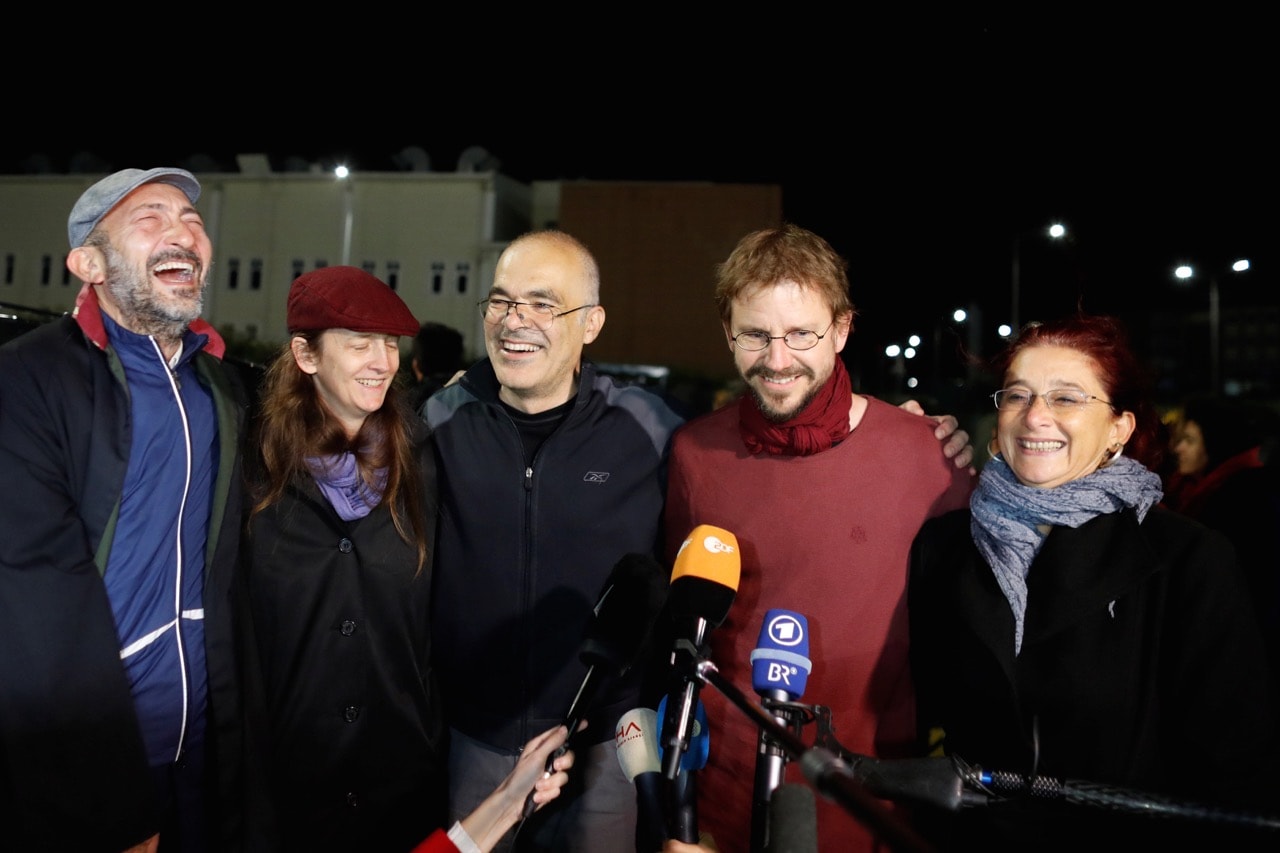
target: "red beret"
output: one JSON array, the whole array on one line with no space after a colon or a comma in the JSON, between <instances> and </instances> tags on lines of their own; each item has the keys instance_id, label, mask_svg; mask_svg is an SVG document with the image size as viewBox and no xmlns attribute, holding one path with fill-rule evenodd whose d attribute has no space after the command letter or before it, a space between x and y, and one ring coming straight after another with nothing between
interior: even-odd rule
<instances>
[{"instance_id":1,"label":"red beret","mask_svg":"<svg viewBox=\"0 0 1280 853\"><path fill-rule=\"evenodd\" d=\"M415 336L421 324L397 294L381 280L359 268L348 266L329 266L301 275L292 282L287 302L287 325L290 333L338 328L358 332Z\"/></svg>"}]
</instances>

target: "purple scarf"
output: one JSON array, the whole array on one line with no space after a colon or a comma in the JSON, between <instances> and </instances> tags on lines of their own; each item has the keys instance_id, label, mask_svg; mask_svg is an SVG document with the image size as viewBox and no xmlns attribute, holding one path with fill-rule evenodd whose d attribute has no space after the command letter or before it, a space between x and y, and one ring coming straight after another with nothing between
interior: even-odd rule
<instances>
[{"instance_id":1,"label":"purple scarf","mask_svg":"<svg viewBox=\"0 0 1280 853\"><path fill-rule=\"evenodd\" d=\"M375 470L375 484L372 488L361 477L354 453L346 452L341 454L322 457L306 457L306 463L322 493L344 521L352 521L366 516L380 503L386 480L386 468Z\"/></svg>"}]
</instances>

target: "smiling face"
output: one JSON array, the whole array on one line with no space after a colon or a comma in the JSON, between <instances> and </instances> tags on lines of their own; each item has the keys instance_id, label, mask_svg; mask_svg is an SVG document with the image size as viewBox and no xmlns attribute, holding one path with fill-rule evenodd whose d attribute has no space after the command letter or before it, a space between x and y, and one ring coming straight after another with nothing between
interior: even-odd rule
<instances>
[{"instance_id":1,"label":"smiling face","mask_svg":"<svg viewBox=\"0 0 1280 853\"><path fill-rule=\"evenodd\" d=\"M832 321L832 309L818 292L790 280L768 286L755 286L744 291L732 301L729 323L724 327L737 369L765 417L772 422L781 423L794 417L805 408L831 376L839 352L845 347L853 314L847 313ZM744 351L733 343L733 337L743 332L758 331L776 338L798 330L806 330L825 335L814 348L801 351L791 350L782 339L774 339L763 351Z\"/></svg>"},{"instance_id":2,"label":"smiling face","mask_svg":"<svg viewBox=\"0 0 1280 853\"><path fill-rule=\"evenodd\" d=\"M1099 377L1094 361L1078 350L1057 346L1031 346L1020 351L1010 364L1003 387L1021 389L1036 395L1028 409L998 412L997 442L1004 460L1021 483L1028 486L1051 488L1092 473L1109 455L1109 449L1127 442L1135 427L1135 418L1131 412L1115 413L1108 404L1095 400L1067 409L1050 409L1040 395L1050 390L1071 389L1106 400L1110 397Z\"/></svg>"},{"instance_id":3,"label":"smiling face","mask_svg":"<svg viewBox=\"0 0 1280 853\"><path fill-rule=\"evenodd\" d=\"M326 407L340 422L349 438L355 438L368 415L380 409L399 366L400 356L397 335L352 332L344 329L323 330L310 346L304 337L296 336L291 339L291 351L300 370L313 376L317 394Z\"/></svg>"},{"instance_id":4,"label":"smiling face","mask_svg":"<svg viewBox=\"0 0 1280 853\"><path fill-rule=\"evenodd\" d=\"M179 338L188 324L199 316L213 250L201 216L181 190L166 183L148 183L131 192L103 218L85 245L72 251L67 263L82 280L103 285L98 294L103 309L124 327L136 333L171 339Z\"/></svg>"},{"instance_id":5,"label":"smiling face","mask_svg":"<svg viewBox=\"0 0 1280 853\"><path fill-rule=\"evenodd\" d=\"M501 322L484 324L486 349L501 387L500 399L519 410L536 414L567 402L573 395L584 345L594 341L604 323L605 309L597 305L563 316L537 322L547 329L538 329L528 309L511 308ZM545 303L552 306L556 315L596 301L586 260L578 248L548 236L526 238L511 245L500 257L489 296L512 301Z\"/></svg>"}]
</instances>

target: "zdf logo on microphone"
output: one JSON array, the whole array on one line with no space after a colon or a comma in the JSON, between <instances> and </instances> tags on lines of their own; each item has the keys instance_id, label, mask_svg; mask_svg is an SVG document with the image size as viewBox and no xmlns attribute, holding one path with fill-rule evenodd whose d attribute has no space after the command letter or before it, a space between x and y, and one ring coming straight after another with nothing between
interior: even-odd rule
<instances>
[{"instance_id":1,"label":"zdf logo on microphone","mask_svg":"<svg viewBox=\"0 0 1280 853\"><path fill-rule=\"evenodd\" d=\"M731 554L735 552L734 546L727 544L715 535L708 535L703 540L703 547L708 551L712 553L718 553Z\"/></svg>"}]
</instances>

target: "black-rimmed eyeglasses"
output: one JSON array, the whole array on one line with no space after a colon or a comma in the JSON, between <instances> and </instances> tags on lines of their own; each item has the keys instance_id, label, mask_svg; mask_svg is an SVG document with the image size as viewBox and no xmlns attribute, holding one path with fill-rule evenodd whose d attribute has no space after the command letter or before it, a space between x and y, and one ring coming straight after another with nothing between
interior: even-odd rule
<instances>
[{"instance_id":1,"label":"black-rimmed eyeglasses","mask_svg":"<svg viewBox=\"0 0 1280 853\"><path fill-rule=\"evenodd\" d=\"M1111 406L1111 402L1095 395L1091 395L1079 390L1071 389L1054 389L1038 394L1022 388L1007 388L994 392L991 396L997 409L1006 412L1020 412L1030 408L1038 396L1049 409L1059 413L1068 412L1093 402L1099 402Z\"/></svg>"},{"instance_id":2,"label":"black-rimmed eyeglasses","mask_svg":"<svg viewBox=\"0 0 1280 853\"><path fill-rule=\"evenodd\" d=\"M750 352L761 351L767 349L772 341L781 339L790 350L803 351L814 348L828 333L834 325L834 321L820 334L810 330L795 330L780 336L772 336L762 331L756 330L741 332L731 338L734 344L740 349Z\"/></svg>"},{"instance_id":3,"label":"black-rimmed eyeglasses","mask_svg":"<svg viewBox=\"0 0 1280 853\"><path fill-rule=\"evenodd\" d=\"M561 312L554 305L543 302L525 302L492 297L479 301L478 306L486 322L495 325L503 323L511 310L515 309L518 317L529 322L540 330L547 330L556 319L587 308L595 307L594 303L586 304Z\"/></svg>"}]
</instances>

